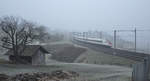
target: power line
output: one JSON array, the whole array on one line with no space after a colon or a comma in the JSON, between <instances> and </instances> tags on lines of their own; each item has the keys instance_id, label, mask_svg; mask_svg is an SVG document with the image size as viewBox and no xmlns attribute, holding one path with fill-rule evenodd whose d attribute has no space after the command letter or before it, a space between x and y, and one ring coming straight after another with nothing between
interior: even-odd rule
<instances>
[{"instance_id":1,"label":"power line","mask_svg":"<svg viewBox=\"0 0 150 81\"><path fill-rule=\"evenodd\" d=\"M114 30L114 48L116 48L117 44L116 46L117 42L116 44L117 40L116 42L117 36L117 32L134 32L135 36L135 41L134 39L135 43L134 45L136 46L134 46L135 50L136 53L136 48L137 36L136 38L137 34L137 29L135 27L135 30Z\"/></svg>"},{"instance_id":2,"label":"power line","mask_svg":"<svg viewBox=\"0 0 150 81\"><path fill-rule=\"evenodd\" d=\"M115 30L118 32L135 32L135 30ZM137 30L136 28L136 31L150 31L150 29L144 30Z\"/></svg>"}]
</instances>

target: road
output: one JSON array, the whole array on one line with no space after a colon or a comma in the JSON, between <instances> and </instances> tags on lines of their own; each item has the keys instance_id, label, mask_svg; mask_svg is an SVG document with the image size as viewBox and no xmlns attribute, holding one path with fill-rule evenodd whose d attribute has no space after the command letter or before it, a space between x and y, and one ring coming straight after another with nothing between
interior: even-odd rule
<instances>
[{"instance_id":1,"label":"road","mask_svg":"<svg viewBox=\"0 0 150 81\"><path fill-rule=\"evenodd\" d=\"M138 61L143 61L146 57L150 56L149 54L140 53L136 52L133 52L125 50L117 49L106 47L102 45L92 44L86 42L80 41L73 39L75 40L72 40L73 43L81 45L87 47L96 51L104 52L104 53L118 56L133 60Z\"/></svg>"}]
</instances>

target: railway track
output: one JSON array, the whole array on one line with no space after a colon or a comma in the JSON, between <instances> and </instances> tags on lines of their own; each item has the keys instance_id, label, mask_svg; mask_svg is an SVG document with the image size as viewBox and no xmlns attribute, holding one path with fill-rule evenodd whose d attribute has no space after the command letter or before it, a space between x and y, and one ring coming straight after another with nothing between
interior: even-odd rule
<instances>
[{"instance_id":1,"label":"railway track","mask_svg":"<svg viewBox=\"0 0 150 81\"><path fill-rule=\"evenodd\" d=\"M136 52L133 52L125 50L111 48L101 45L93 44L81 41L77 40L73 39L75 40L72 40L73 43L81 45L87 47L96 51L104 52L104 53L117 56L129 59L136 61L143 61L145 57L146 57L150 56L149 54L140 53Z\"/></svg>"}]
</instances>

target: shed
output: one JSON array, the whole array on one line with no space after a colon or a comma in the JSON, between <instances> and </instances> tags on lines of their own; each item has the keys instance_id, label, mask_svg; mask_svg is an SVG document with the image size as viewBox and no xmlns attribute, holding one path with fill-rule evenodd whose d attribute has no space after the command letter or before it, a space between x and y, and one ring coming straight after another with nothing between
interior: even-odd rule
<instances>
[{"instance_id":1,"label":"shed","mask_svg":"<svg viewBox=\"0 0 150 81\"><path fill-rule=\"evenodd\" d=\"M20 58L27 61L29 63L33 65L44 65L46 63L45 54L49 54L49 52L43 47L39 45L27 45L24 51L24 52L19 55ZM13 52L12 50L8 50L5 55L8 55L9 56L9 60L12 61L14 61L14 57Z\"/></svg>"}]
</instances>

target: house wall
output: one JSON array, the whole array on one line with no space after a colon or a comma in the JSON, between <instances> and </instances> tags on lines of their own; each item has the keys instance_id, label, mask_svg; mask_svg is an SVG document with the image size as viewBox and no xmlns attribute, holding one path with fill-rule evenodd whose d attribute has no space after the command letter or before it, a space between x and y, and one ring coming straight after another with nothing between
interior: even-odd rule
<instances>
[{"instance_id":1,"label":"house wall","mask_svg":"<svg viewBox=\"0 0 150 81\"><path fill-rule=\"evenodd\" d=\"M29 56L20 56L19 58L31 64L32 62L32 58ZM15 62L16 60L15 61L15 56L14 55L11 55L10 54L9 59L11 62Z\"/></svg>"},{"instance_id":2,"label":"house wall","mask_svg":"<svg viewBox=\"0 0 150 81\"><path fill-rule=\"evenodd\" d=\"M45 56L45 60L48 61L49 61L49 60L52 56L52 54L46 54Z\"/></svg>"},{"instance_id":3,"label":"house wall","mask_svg":"<svg viewBox=\"0 0 150 81\"><path fill-rule=\"evenodd\" d=\"M37 53L32 56L32 65L44 65L45 63L45 54L39 50Z\"/></svg>"}]
</instances>

